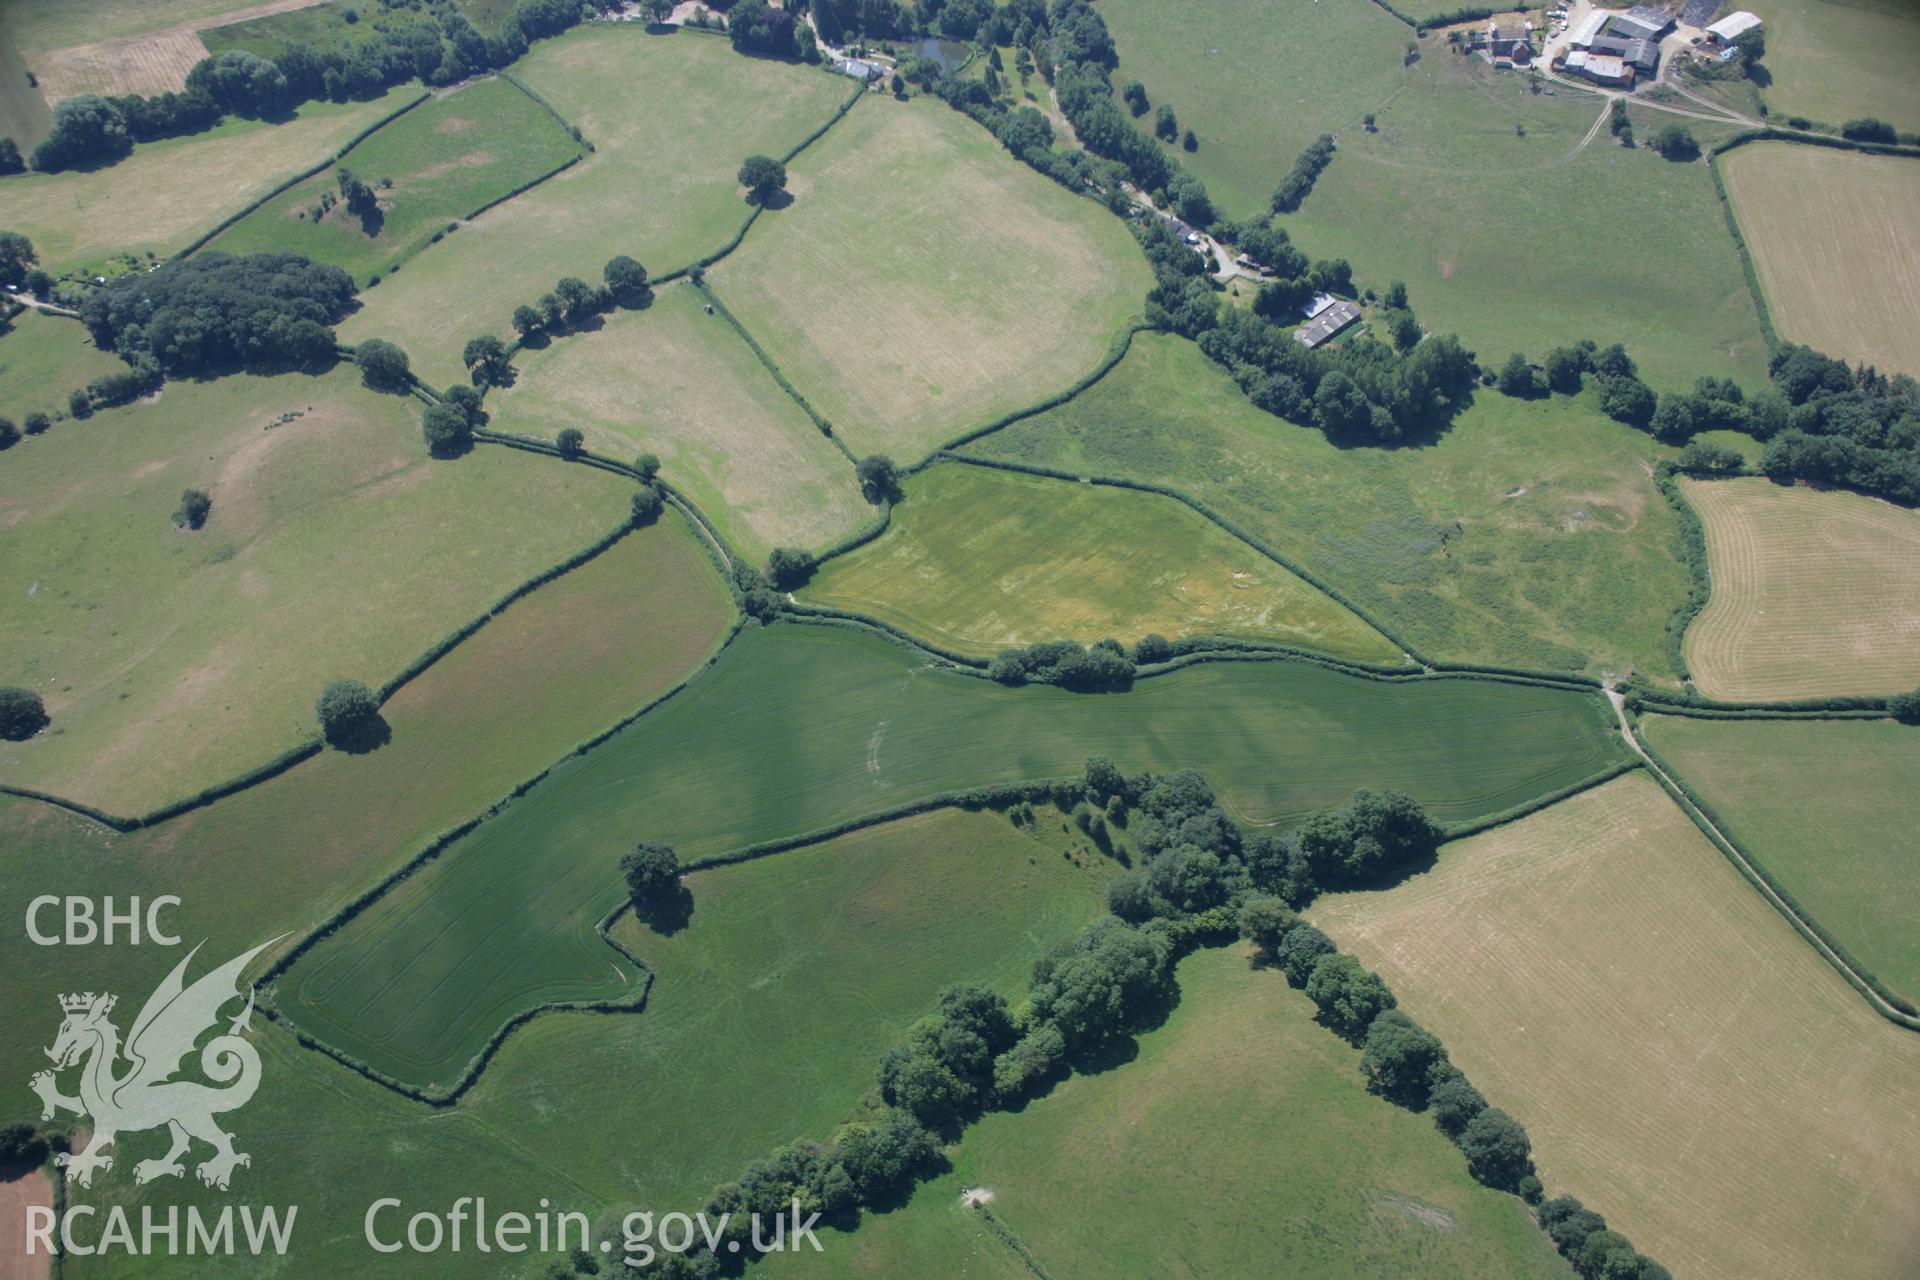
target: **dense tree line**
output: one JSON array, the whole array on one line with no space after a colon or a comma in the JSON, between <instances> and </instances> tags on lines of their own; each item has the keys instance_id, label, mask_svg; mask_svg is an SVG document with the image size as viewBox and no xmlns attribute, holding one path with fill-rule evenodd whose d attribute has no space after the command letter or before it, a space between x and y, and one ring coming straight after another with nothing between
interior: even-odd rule
<instances>
[{"instance_id":1,"label":"dense tree line","mask_svg":"<svg viewBox=\"0 0 1920 1280\"><path fill-rule=\"evenodd\" d=\"M50 134L31 154L34 169L49 171L111 163L127 155L134 143L203 130L230 114L251 118L279 118L306 101L323 98L338 101L375 96L393 86L417 78L429 85L445 85L512 63L525 53L531 41L564 32L604 5L573 0L519 0L496 34L482 35L463 14L449 5L415 21L393 23L349 44L321 47L293 40L270 60L243 50L230 50L202 60L188 74L184 90L144 97L81 95L55 103ZM419 10L416 4L387 0L387 9Z\"/></svg>"},{"instance_id":2,"label":"dense tree line","mask_svg":"<svg viewBox=\"0 0 1920 1280\"><path fill-rule=\"evenodd\" d=\"M1036 643L1025 648L1004 650L989 664L988 673L991 679L1004 684L1044 683L1087 692L1122 690L1131 686L1136 666L1118 642L1107 638L1088 648L1067 640Z\"/></svg>"},{"instance_id":3,"label":"dense tree line","mask_svg":"<svg viewBox=\"0 0 1920 1280\"><path fill-rule=\"evenodd\" d=\"M168 261L152 271L119 277L91 295L81 309L81 317L100 349L116 351L138 373L146 361L169 374L217 372L233 369L323 369L337 354L331 327L347 313L355 293L351 278L341 269L282 252L237 257L210 252L184 261Z\"/></svg>"},{"instance_id":4,"label":"dense tree line","mask_svg":"<svg viewBox=\"0 0 1920 1280\"><path fill-rule=\"evenodd\" d=\"M1318 177L1330 162L1335 150L1333 135L1323 134L1305 148L1288 172L1280 181L1271 198L1271 208L1276 212L1294 212L1311 191Z\"/></svg>"}]
</instances>

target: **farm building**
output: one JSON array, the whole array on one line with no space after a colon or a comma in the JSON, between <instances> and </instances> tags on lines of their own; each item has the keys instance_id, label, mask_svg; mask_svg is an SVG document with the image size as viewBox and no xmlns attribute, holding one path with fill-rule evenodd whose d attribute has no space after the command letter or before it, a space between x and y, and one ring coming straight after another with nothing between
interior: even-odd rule
<instances>
[{"instance_id":1,"label":"farm building","mask_svg":"<svg viewBox=\"0 0 1920 1280\"><path fill-rule=\"evenodd\" d=\"M1630 89L1634 86L1636 75L1634 67L1616 55L1608 55L1582 50L1574 50L1555 62L1555 69L1579 76L1606 87Z\"/></svg>"},{"instance_id":2,"label":"farm building","mask_svg":"<svg viewBox=\"0 0 1920 1280\"><path fill-rule=\"evenodd\" d=\"M1751 12L1738 11L1706 27L1706 33L1709 43L1717 47L1731 46L1738 37L1762 26L1762 20Z\"/></svg>"},{"instance_id":3,"label":"farm building","mask_svg":"<svg viewBox=\"0 0 1920 1280\"><path fill-rule=\"evenodd\" d=\"M1335 304L1338 300L1330 294L1322 293L1315 293L1311 299L1301 305L1300 309L1304 319L1311 320L1317 317Z\"/></svg>"},{"instance_id":4,"label":"farm building","mask_svg":"<svg viewBox=\"0 0 1920 1280\"><path fill-rule=\"evenodd\" d=\"M1489 52L1496 65L1511 65L1524 66L1531 63L1533 53L1531 25L1516 19L1509 19L1504 23L1490 21L1487 33Z\"/></svg>"},{"instance_id":5,"label":"farm building","mask_svg":"<svg viewBox=\"0 0 1920 1280\"><path fill-rule=\"evenodd\" d=\"M1608 35L1595 40L1588 52L1589 61L1595 57L1616 58L1633 68L1638 78L1645 79L1656 75L1659 62L1659 48L1657 42L1644 39L1626 39Z\"/></svg>"},{"instance_id":6,"label":"farm building","mask_svg":"<svg viewBox=\"0 0 1920 1280\"><path fill-rule=\"evenodd\" d=\"M1360 311L1351 302L1338 301L1320 312L1316 318L1294 332L1295 340L1310 349L1316 348L1355 323L1360 318Z\"/></svg>"},{"instance_id":7,"label":"farm building","mask_svg":"<svg viewBox=\"0 0 1920 1280\"><path fill-rule=\"evenodd\" d=\"M848 58L836 63L836 69L842 74L871 83L885 77L886 69L880 64L860 59Z\"/></svg>"},{"instance_id":8,"label":"farm building","mask_svg":"<svg viewBox=\"0 0 1920 1280\"><path fill-rule=\"evenodd\" d=\"M1579 26L1575 28L1569 39L1569 48L1583 51L1589 49L1594 40L1600 37L1611 14L1604 10L1593 10L1588 13Z\"/></svg>"},{"instance_id":9,"label":"farm building","mask_svg":"<svg viewBox=\"0 0 1920 1280\"><path fill-rule=\"evenodd\" d=\"M1613 16L1607 24L1605 33L1610 36L1631 40L1657 41L1673 28L1674 20L1670 15L1645 5L1638 5L1624 13Z\"/></svg>"}]
</instances>

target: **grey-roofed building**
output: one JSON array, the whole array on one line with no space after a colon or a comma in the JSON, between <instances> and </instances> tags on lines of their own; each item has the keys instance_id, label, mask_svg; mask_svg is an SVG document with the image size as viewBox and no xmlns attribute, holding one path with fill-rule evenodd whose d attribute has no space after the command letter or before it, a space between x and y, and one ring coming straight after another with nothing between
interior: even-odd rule
<instances>
[{"instance_id":1,"label":"grey-roofed building","mask_svg":"<svg viewBox=\"0 0 1920 1280\"><path fill-rule=\"evenodd\" d=\"M1633 67L1640 78L1650 78L1657 73L1659 61L1659 49L1656 42L1640 39L1627 39L1611 36L1604 36L1594 41L1589 52L1591 56L1614 57Z\"/></svg>"},{"instance_id":2,"label":"grey-roofed building","mask_svg":"<svg viewBox=\"0 0 1920 1280\"><path fill-rule=\"evenodd\" d=\"M1638 5L1623 14L1614 16L1606 25L1606 35L1632 40L1646 40L1657 41L1674 27L1674 20L1670 15L1648 6Z\"/></svg>"},{"instance_id":3,"label":"grey-roofed building","mask_svg":"<svg viewBox=\"0 0 1920 1280\"><path fill-rule=\"evenodd\" d=\"M1310 349L1316 348L1355 323L1360 317L1359 309L1350 302L1341 300L1324 309L1310 322L1297 329L1294 334L1295 340Z\"/></svg>"}]
</instances>

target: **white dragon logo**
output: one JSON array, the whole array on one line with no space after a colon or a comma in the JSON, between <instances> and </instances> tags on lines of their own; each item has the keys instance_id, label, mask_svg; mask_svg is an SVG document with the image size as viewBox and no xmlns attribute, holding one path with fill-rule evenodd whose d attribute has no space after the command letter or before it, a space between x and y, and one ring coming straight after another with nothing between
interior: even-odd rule
<instances>
[{"instance_id":1,"label":"white dragon logo","mask_svg":"<svg viewBox=\"0 0 1920 1280\"><path fill-rule=\"evenodd\" d=\"M102 1153L120 1134L167 1126L172 1144L164 1157L137 1162L136 1183L185 1173L180 1160L196 1137L216 1149L214 1155L195 1170L202 1183L225 1191L235 1166L251 1164L249 1155L234 1150L232 1138L212 1118L245 1105L256 1092L262 1070L257 1050L240 1034L248 1029L254 1002L250 986L245 1009L200 1050L200 1069L210 1080L228 1087L217 1089L195 1081L172 1079L201 1035L219 1021L220 1007L239 995L238 977L252 959L280 939L276 938L243 954L186 987L183 978L197 946L174 968L141 1009L122 1049L118 1030L108 1019L118 998L90 992L59 997L64 1017L54 1044L46 1051L55 1069L36 1073L29 1084L41 1099L43 1121L61 1109L92 1118L94 1131L84 1152L58 1155L67 1180L88 1188L96 1171L112 1169L113 1157ZM54 1074L84 1060L76 1098L60 1093ZM118 1076L114 1069L123 1054L132 1067Z\"/></svg>"}]
</instances>

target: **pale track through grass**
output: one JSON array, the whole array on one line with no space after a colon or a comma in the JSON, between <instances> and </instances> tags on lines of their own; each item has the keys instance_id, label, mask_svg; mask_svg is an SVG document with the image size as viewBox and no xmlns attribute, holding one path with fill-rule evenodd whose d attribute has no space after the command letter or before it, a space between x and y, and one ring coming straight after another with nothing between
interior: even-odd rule
<instances>
[{"instance_id":1,"label":"pale track through grass","mask_svg":"<svg viewBox=\"0 0 1920 1280\"><path fill-rule=\"evenodd\" d=\"M1706 529L1713 594L1685 636L1688 664L1701 691L1717 698L1744 700L1894 693L1920 684L1920 514L1854 493L1775 486L1765 479L1751 478L1682 482Z\"/></svg>"},{"instance_id":2,"label":"pale track through grass","mask_svg":"<svg viewBox=\"0 0 1920 1280\"><path fill-rule=\"evenodd\" d=\"M1489 1099L1527 1124L1549 1190L1581 1197L1679 1275L1767 1280L1911 1277L1920 1225L1920 1038L1883 1021L1817 957L1648 777L1634 773L1512 824L1443 848L1437 868L1385 892L1337 895L1313 908L1312 920L1388 981L1410 1015L1432 1029Z\"/></svg>"}]
</instances>

